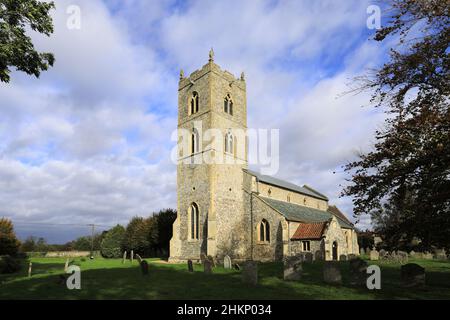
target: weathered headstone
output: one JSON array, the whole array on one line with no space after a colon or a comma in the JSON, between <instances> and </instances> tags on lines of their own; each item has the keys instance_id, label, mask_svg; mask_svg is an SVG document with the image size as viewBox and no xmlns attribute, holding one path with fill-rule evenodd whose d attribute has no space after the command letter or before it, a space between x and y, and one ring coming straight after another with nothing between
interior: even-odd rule
<instances>
[{"instance_id":1,"label":"weathered headstone","mask_svg":"<svg viewBox=\"0 0 450 320\"><path fill-rule=\"evenodd\" d=\"M323 261L324 259L324 254L322 250L317 250L314 255L315 262L316 261Z\"/></svg>"},{"instance_id":2,"label":"weathered headstone","mask_svg":"<svg viewBox=\"0 0 450 320\"><path fill-rule=\"evenodd\" d=\"M379 252L379 255L380 259L383 259L384 257L387 253L387 251L383 249L382 248Z\"/></svg>"},{"instance_id":3,"label":"weathered headstone","mask_svg":"<svg viewBox=\"0 0 450 320\"><path fill-rule=\"evenodd\" d=\"M295 256L291 257L286 257L284 261L284 280L291 281L300 280L301 278L303 269L302 268L302 261L301 257Z\"/></svg>"},{"instance_id":4,"label":"weathered headstone","mask_svg":"<svg viewBox=\"0 0 450 320\"><path fill-rule=\"evenodd\" d=\"M143 261L139 254L137 254L135 255L139 263L141 263Z\"/></svg>"},{"instance_id":5,"label":"weathered headstone","mask_svg":"<svg viewBox=\"0 0 450 320\"><path fill-rule=\"evenodd\" d=\"M409 254L410 257L415 257L416 254L414 250L411 250Z\"/></svg>"},{"instance_id":6,"label":"weathered headstone","mask_svg":"<svg viewBox=\"0 0 450 320\"><path fill-rule=\"evenodd\" d=\"M124 251L123 255L122 264L125 263L127 255L127 251Z\"/></svg>"},{"instance_id":7,"label":"weathered headstone","mask_svg":"<svg viewBox=\"0 0 450 320\"><path fill-rule=\"evenodd\" d=\"M347 261L347 255L343 254L341 256L340 254L339 260L342 261Z\"/></svg>"},{"instance_id":8,"label":"weathered headstone","mask_svg":"<svg viewBox=\"0 0 450 320\"><path fill-rule=\"evenodd\" d=\"M446 260L447 258L447 257L446 253L444 249L435 249L434 252L433 258L439 260Z\"/></svg>"},{"instance_id":9,"label":"weathered headstone","mask_svg":"<svg viewBox=\"0 0 450 320\"><path fill-rule=\"evenodd\" d=\"M407 263L408 261L408 256L407 252L401 251L397 251L396 258L398 263L403 264Z\"/></svg>"},{"instance_id":10,"label":"weathered headstone","mask_svg":"<svg viewBox=\"0 0 450 320\"><path fill-rule=\"evenodd\" d=\"M305 255L304 256L303 261L306 263L312 263L313 261L313 257L314 259L313 253L309 252L307 252L303 254Z\"/></svg>"},{"instance_id":11,"label":"weathered headstone","mask_svg":"<svg viewBox=\"0 0 450 320\"><path fill-rule=\"evenodd\" d=\"M425 284L425 269L417 264L411 263L400 266L402 267L401 268L401 277L402 283L404 287L415 287L424 286Z\"/></svg>"},{"instance_id":12,"label":"weathered headstone","mask_svg":"<svg viewBox=\"0 0 450 320\"><path fill-rule=\"evenodd\" d=\"M187 262L188 267L188 271L191 272L195 271L194 270L193 268L193 264L192 260L189 259Z\"/></svg>"},{"instance_id":13,"label":"weathered headstone","mask_svg":"<svg viewBox=\"0 0 450 320\"><path fill-rule=\"evenodd\" d=\"M28 277L31 278L32 272L32 262L30 262L29 265L28 273Z\"/></svg>"},{"instance_id":14,"label":"weathered headstone","mask_svg":"<svg viewBox=\"0 0 450 320\"><path fill-rule=\"evenodd\" d=\"M239 264L235 263L234 265L233 263L233 269L238 270L242 269L241 268Z\"/></svg>"},{"instance_id":15,"label":"weathered headstone","mask_svg":"<svg viewBox=\"0 0 450 320\"><path fill-rule=\"evenodd\" d=\"M371 250L369 254L369 259L373 261L379 260L379 252L375 250Z\"/></svg>"},{"instance_id":16,"label":"weathered headstone","mask_svg":"<svg viewBox=\"0 0 450 320\"><path fill-rule=\"evenodd\" d=\"M131 250L131 253L130 258L132 264L134 260L134 252L135 251Z\"/></svg>"},{"instance_id":17,"label":"weathered headstone","mask_svg":"<svg viewBox=\"0 0 450 320\"><path fill-rule=\"evenodd\" d=\"M349 264L350 274L350 284L359 286L360 285L365 285L366 283L367 273L367 265L368 265L366 261L360 258L358 258L350 260Z\"/></svg>"},{"instance_id":18,"label":"weathered headstone","mask_svg":"<svg viewBox=\"0 0 450 320\"><path fill-rule=\"evenodd\" d=\"M258 266L256 261L246 261L243 266L242 277L243 282L252 285L257 285L258 281Z\"/></svg>"},{"instance_id":19,"label":"weathered headstone","mask_svg":"<svg viewBox=\"0 0 450 320\"><path fill-rule=\"evenodd\" d=\"M227 269L231 269L232 267L232 263L231 259L227 254L224 258L224 268Z\"/></svg>"},{"instance_id":20,"label":"weathered headstone","mask_svg":"<svg viewBox=\"0 0 450 320\"><path fill-rule=\"evenodd\" d=\"M330 261L326 261L323 266L323 276L324 282L328 283L329 284L341 284L342 282L342 277L341 272L339 268L339 264L335 262Z\"/></svg>"},{"instance_id":21,"label":"weathered headstone","mask_svg":"<svg viewBox=\"0 0 450 320\"><path fill-rule=\"evenodd\" d=\"M141 260L140 263L141 271L144 276L147 275L148 275L149 271L149 267L147 261L145 260Z\"/></svg>"},{"instance_id":22,"label":"weathered headstone","mask_svg":"<svg viewBox=\"0 0 450 320\"><path fill-rule=\"evenodd\" d=\"M212 272L212 264L210 260L206 259L205 261L204 259L203 265L204 269L204 273L209 274L213 273Z\"/></svg>"}]
</instances>

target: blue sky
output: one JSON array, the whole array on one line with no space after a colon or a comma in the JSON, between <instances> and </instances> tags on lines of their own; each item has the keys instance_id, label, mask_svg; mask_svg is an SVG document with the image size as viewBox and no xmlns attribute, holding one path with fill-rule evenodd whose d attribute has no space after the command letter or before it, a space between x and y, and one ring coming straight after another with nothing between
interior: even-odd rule
<instances>
[{"instance_id":1,"label":"blue sky","mask_svg":"<svg viewBox=\"0 0 450 320\"><path fill-rule=\"evenodd\" d=\"M351 199L338 197L346 178L340 166L355 158L358 151L370 149L374 130L382 124L383 115L369 106L370 93L340 96L355 77L382 63L386 57L386 46L369 40L374 31L366 27L368 1L181 1L57 0L54 14L55 32L51 38L31 34L39 50L55 52L56 65L37 79L13 71L11 84L0 83L0 215L12 218L21 237L31 235L47 237L51 242L64 242L79 234L89 233L89 228L29 226L19 222L110 225L127 222L134 215L147 215L162 208L176 207L176 168L169 158L173 143L169 137L176 127L177 107L177 84L180 68L189 74L207 62L209 48L214 47L216 63L238 76L243 70L246 75L248 95L249 128L280 128L280 169L277 176L299 184L308 184L324 193L351 218L352 214ZM78 5L81 10L81 29L67 29L68 5ZM362 217L360 227L369 226L369 217Z\"/></svg>"}]
</instances>

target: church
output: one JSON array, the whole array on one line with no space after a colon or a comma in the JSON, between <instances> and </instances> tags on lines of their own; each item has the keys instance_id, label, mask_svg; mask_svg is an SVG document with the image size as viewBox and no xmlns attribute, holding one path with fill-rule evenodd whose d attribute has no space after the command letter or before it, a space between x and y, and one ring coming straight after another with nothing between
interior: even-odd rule
<instances>
[{"instance_id":1,"label":"church","mask_svg":"<svg viewBox=\"0 0 450 320\"><path fill-rule=\"evenodd\" d=\"M308 254L312 259L331 260L340 260L351 254L358 255L359 251L355 227L337 207L329 204L327 196L306 185L301 186L250 170L248 166L248 141L245 136L247 121L246 85L244 73L238 78L229 72L221 69L214 61L214 54L211 49L208 62L200 69L186 76L180 71L178 94L177 200L177 218L173 225L173 234L170 244L170 262L180 262L188 260L199 261L202 254L211 256L220 262L226 254L236 261L252 260L261 261L277 261L289 256Z\"/></svg>"}]
</instances>

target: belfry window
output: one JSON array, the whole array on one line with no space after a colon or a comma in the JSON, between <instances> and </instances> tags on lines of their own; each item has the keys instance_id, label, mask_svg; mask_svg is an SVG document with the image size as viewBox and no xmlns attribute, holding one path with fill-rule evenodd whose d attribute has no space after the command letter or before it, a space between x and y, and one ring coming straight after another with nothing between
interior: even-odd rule
<instances>
[{"instance_id":1,"label":"belfry window","mask_svg":"<svg viewBox=\"0 0 450 320\"><path fill-rule=\"evenodd\" d=\"M259 225L259 241L262 242L270 242L270 226L267 220L263 219Z\"/></svg>"},{"instance_id":2,"label":"belfry window","mask_svg":"<svg viewBox=\"0 0 450 320\"><path fill-rule=\"evenodd\" d=\"M198 93L194 91L189 101L189 115L197 113L199 110L199 98Z\"/></svg>"},{"instance_id":3,"label":"belfry window","mask_svg":"<svg viewBox=\"0 0 450 320\"><path fill-rule=\"evenodd\" d=\"M190 236L191 239L195 240L199 239L199 211L198 207L196 203L192 203L190 210Z\"/></svg>"},{"instance_id":4,"label":"belfry window","mask_svg":"<svg viewBox=\"0 0 450 320\"><path fill-rule=\"evenodd\" d=\"M224 99L224 112L227 113L231 115L233 115L233 102L229 93Z\"/></svg>"}]
</instances>

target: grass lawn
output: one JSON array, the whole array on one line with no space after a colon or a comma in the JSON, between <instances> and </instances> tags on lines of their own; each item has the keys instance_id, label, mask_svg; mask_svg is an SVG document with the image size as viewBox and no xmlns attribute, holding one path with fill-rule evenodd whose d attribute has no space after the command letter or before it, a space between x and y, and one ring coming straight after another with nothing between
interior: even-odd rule
<instances>
[{"instance_id":1,"label":"grass lawn","mask_svg":"<svg viewBox=\"0 0 450 320\"><path fill-rule=\"evenodd\" d=\"M9 275L0 275L0 299L450 299L450 261L410 260L426 268L427 287L420 289L405 289L400 286L400 265L391 263L377 262L381 269L382 289L371 291L365 288L354 288L348 285L348 262L341 262L344 284L340 286L325 285L322 281L322 263L304 264L304 275L302 281L288 282L282 280L282 263L265 263L259 265L259 283L255 288L242 283L239 271L215 268L212 275L203 274L201 265L194 265L195 273L188 273L186 264L164 264L155 259L148 259L150 272L149 276L142 276L137 262L121 264L121 259L100 259L81 261L78 257L74 262L81 267L81 290L68 290L65 285L58 283L59 275L63 273L65 259L55 258L32 258L33 266L33 275L30 280L27 276L27 266L19 274Z\"/></svg>"}]
</instances>

